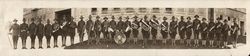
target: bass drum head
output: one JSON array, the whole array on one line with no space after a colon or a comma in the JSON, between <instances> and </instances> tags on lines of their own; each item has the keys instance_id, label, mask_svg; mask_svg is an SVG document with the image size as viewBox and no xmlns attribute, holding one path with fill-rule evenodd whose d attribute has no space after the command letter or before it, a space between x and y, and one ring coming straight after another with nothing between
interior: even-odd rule
<instances>
[{"instance_id":1,"label":"bass drum head","mask_svg":"<svg viewBox=\"0 0 250 56\"><path fill-rule=\"evenodd\" d=\"M126 36L121 32L116 32L116 34L114 38L114 40L117 44L121 44L125 43L126 39Z\"/></svg>"}]
</instances>

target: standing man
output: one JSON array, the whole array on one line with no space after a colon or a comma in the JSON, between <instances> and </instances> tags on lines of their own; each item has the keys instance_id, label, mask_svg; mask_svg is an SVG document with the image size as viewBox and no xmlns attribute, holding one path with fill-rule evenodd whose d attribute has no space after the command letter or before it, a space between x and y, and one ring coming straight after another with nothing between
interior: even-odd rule
<instances>
[{"instance_id":1,"label":"standing man","mask_svg":"<svg viewBox=\"0 0 250 56\"><path fill-rule=\"evenodd\" d=\"M208 33L209 41L209 45L210 47L214 47L214 43L215 33L215 24L213 19L210 19L210 21L208 25Z\"/></svg>"},{"instance_id":2,"label":"standing man","mask_svg":"<svg viewBox=\"0 0 250 56\"><path fill-rule=\"evenodd\" d=\"M41 19L38 20L37 31L37 35L39 42L39 49L43 49L42 46L42 41L44 34L44 25L40 22L43 20Z\"/></svg>"},{"instance_id":3,"label":"standing man","mask_svg":"<svg viewBox=\"0 0 250 56\"><path fill-rule=\"evenodd\" d=\"M168 30L169 26L167 20L166 22L167 18L165 17L163 17L163 21L161 25L161 34L163 38L164 41L162 41L165 45L166 43L166 41L168 37Z\"/></svg>"},{"instance_id":4,"label":"standing man","mask_svg":"<svg viewBox=\"0 0 250 56\"><path fill-rule=\"evenodd\" d=\"M202 42L202 46L206 47L204 46L206 46L207 34L207 28L208 24L206 22L206 18L202 18L202 22L200 26L201 36Z\"/></svg>"},{"instance_id":5,"label":"standing man","mask_svg":"<svg viewBox=\"0 0 250 56\"><path fill-rule=\"evenodd\" d=\"M176 38L178 23L177 25L177 21L175 21L175 17L173 15L172 20L170 23L170 33L171 41L171 45L174 46L176 45L175 40L176 42L175 38Z\"/></svg>"},{"instance_id":6,"label":"standing man","mask_svg":"<svg viewBox=\"0 0 250 56\"><path fill-rule=\"evenodd\" d=\"M84 34L85 28L85 21L83 21L83 16L80 16L80 21L78 22L77 31L79 34L79 41L82 42L83 42L84 36L85 32Z\"/></svg>"},{"instance_id":7,"label":"standing man","mask_svg":"<svg viewBox=\"0 0 250 56\"><path fill-rule=\"evenodd\" d=\"M117 26L117 31L122 32L124 31L124 22L122 21L122 17L120 15L119 20L116 26Z\"/></svg>"},{"instance_id":8,"label":"standing man","mask_svg":"<svg viewBox=\"0 0 250 56\"><path fill-rule=\"evenodd\" d=\"M194 16L195 19L193 21L193 25L194 39L194 46L197 47L198 47L199 43L199 39L198 41L199 37L199 29L201 21L198 19L200 17L197 15Z\"/></svg>"},{"instance_id":9,"label":"standing man","mask_svg":"<svg viewBox=\"0 0 250 56\"><path fill-rule=\"evenodd\" d=\"M47 19L47 24L45 26L45 35L47 42L47 48L50 48L50 44L51 36L53 31L52 26L50 23L50 21L51 20Z\"/></svg>"},{"instance_id":10,"label":"standing man","mask_svg":"<svg viewBox=\"0 0 250 56\"><path fill-rule=\"evenodd\" d=\"M223 25L221 21L222 19L222 17L218 17L220 18L217 18L217 23L215 23L216 28L215 29L215 38L217 46L218 47L219 47L220 49L221 45L222 33L221 35L222 25Z\"/></svg>"},{"instance_id":11,"label":"standing man","mask_svg":"<svg viewBox=\"0 0 250 56\"><path fill-rule=\"evenodd\" d=\"M133 21L131 26L132 28L133 33L132 31L134 38L134 44L138 43L137 42L138 35L139 31L140 23L137 18L139 17L135 16L133 17L134 19L134 21Z\"/></svg>"},{"instance_id":12,"label":"standing man","mask_svg":"<svg viewBox=\"0 0 250 56\"><path fill-rule=\"evenodd\" d=\"M223 48L226 47L226 46L228 42L228 40L230 28L228 24L228 22L225 18L224 23L222 27L222 32L223 36L222 34L223 38L222 41L223 39L223 44L225 44L221 47Z\"/></svg>"},{"instance_id":13,"label":"standing man","mask_svg":"<svg viewBox=\"0 0 250 56\"><path fill-rule=\"evenodd\" d=\"M180 43L183 44L184 44L185 32L186 29L185 28L186 22L184 22L184 18L185 17L181 16L181 20L178 24L178 28L180 39Z\"/></svg>"},{"instance_id":14,"label":"standing man","mask_svg":"<svg viewBox=\"0 0 250 56\"><path fill-rule=\"evenodd\" d=\"M111 39L113 39L116 33L115 32L117 29L116 24L117 26L116 20L115 22L115 18L116 17L112 16L112 20L110 21L108 25L110 26L108 27L112 30L109 32L111 36ZM108 23L107 19L106 20ZM105 24L104 23L104 25L105 25Z\"/></svg>"},{"instance_id":15,"label":"standing man","mask_svg":"<svg viewBox=\"0 0 250 56\"><path fill-rule=\"evenodd\" d=\"M66 38L69 33L68 30L69 26L68 28L69 24L67 23L69 23L65 14L62 19L61 21L60 19L61 23L60 21L61 26L59 27L62 29L59 30L62 37L62 47L66 46L66 39L68 38Z\"/></svg>"},{"instance_id":16,"label":"standing man","mask_svg":"<svg viewBox=\"0 0 250 56\"><path fill-rule=\"evenodd\" d=\"M129 16L127 16L126 19L125 23L124 21L124 26L125 30L124 33L127 38L130 38L131 30L131 22L129 20ZM128 42L129 42L129 41L128 40Z\"/></svg>"},{"instance_id":17,"label":"standing man","mask_svg":"<svg viewBox=\"0 0 250 56\"><path fill-rule=\"evenodd\" d=\"M155 15L151 16L154 18L151 20L150 21L151 31L153 42L153 44L156 44L157 31L159 26L159 23L156 16Z\"/></svg>"},{"instance_id":18,"label":"standing man","mask_svg":"<svg viewBox=\"0 0 250 56\"><path fill-rule=\"evenodd\" d=\"M145 19L141 21L141 26L142 30L141 30L143 37L144 41L143 39L143 49L145 45L146 47L147 43L147 42L150 36L150 31L149 33L150 29L150 24L149 26L150 22L147 18L148 18L145 14L144 18Z\"/></svg>"},{"instance_id":19,"label":"standing man","mask_svg":"<svg viewBox=\"0 0 250 56\"><path fill-rule=\"evenodd\" d=\"M186 28L186 34L185 32L186 36L186 40L187 42L186 46L191 46L191 38L193 25L191 21L191 18L189 17L187 17L187 20L185 28Z\"/></svg>"},{"instance_id":20,"label":"standing man","mask_svg":"<svg viewBox=\"0 0 250 56\"><path fill-rule=\"evenodd\" d=\"M34 22L34 18L31 19L31 24L29 26L29 33L31 41L31 49L36 49L34 48L36 36L37 30L37 26Z\"/></svg>"},{"instance_id":21,"label":"standing man","mask_svg":"<svg viewBox=\"0 0 250 56\"><path fill-rule=\"evenodd\" d=\"M12 29L12 36L14 49L17 49L18 37L18 36L20 33L20 27L17 23L18 20L15 19L13 20L14 24L12 24L9 30L11 32Z\"/></svg>"},{"instance_id":22,"label":"standing man","mask_svg":"<svg viewBox=\"0 0 250 56\"><path fill-rule=\"evenodd\" d=\"M234 18L233 23L231 26L231 36L233 40L232 42L233 44L233 48L236 48L237 41L238 35L239 26L236 21L236 18Z\"/></svg>"},{"instance_id":23,"label":"standing man","mask_svg":"<svg viewBox=\"0 0 250 56\"><path fill-rule=\"evenodd\" d=\"M60 32L61 34L60 29L61 31L60 25L56 19L54 19L54 23L52 25L53 29L52 30L53 33L52 33L54 40L54 48L59 46L57 44L58 36L61 35Z\"/></svg>"},{"instance_id":24,"label":"standing man","mask_svg":"<svg viewBox=\"0 0 250 56\"><path fill-rule=\"evenodd\" d=\"M96 44L100 44L100 39L101 29L101 25L102 23L99 19L101 18L98 16L96 16L96 20L94 26L95 36Z\"/></svg>"},{"instance_id":25,"label":"standing man","mask_svg":"<svg viewBox=\"0 0 250 56\"><path fill-rule=\"evenodd\" d=\"M107 19L109 18L105 17L103 18L104 20L101 25L102 29L101 27L104 38L105 39L107 40L111 38L111 37L108 36L108 31L109 33L108 29L110 25L109 24L108 20Z\"/></svg>"},{"instance_id":26,"label":"standing man","mask_svg":"<svg viewBox=\"0 0 250 56\"><path fill-rule=\"evenodd\" d=\"M21 30L20 34L22 41L22 47L23 45L22 49L27 49L26 46L26 42L28 34L28 24L26 23L26 19L24 17L23 22L20 26L20 30Z\"/></svg>"},{"instance_id":27,"label":"standing man","mask_svg":"<svg viewBox=\"0 0 250 56\"><path fill-rule=\"evenodd\" d=\"M76 24L77 23L73 21L74 19L72 16L69 23L68 32L70 37L71 43L71 45L74 44L75 32L77 30L75 30L77 26Z\"/></svg>"},{"instance_id":28,"label":"standing man","mask_svg":"<svg viewBox=\"0 0 250 56\"><path fill-rule=\"evenodd\" d=\"M88 37L88 45L89 45L91 41L92 41L94 36L93 37L94 33L94 22L92 21L92 17L93 16L89 15L89 19L86 24L86 28Z\"/></svg>"}]
</instances>

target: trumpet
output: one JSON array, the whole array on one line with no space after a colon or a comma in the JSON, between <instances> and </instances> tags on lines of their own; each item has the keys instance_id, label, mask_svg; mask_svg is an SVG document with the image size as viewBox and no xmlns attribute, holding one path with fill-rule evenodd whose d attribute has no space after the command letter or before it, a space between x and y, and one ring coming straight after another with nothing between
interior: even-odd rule
<instances>
[{"instance_id":1,"label":"trumpet","mask_svg":"<svg viewBox=\"0 0 250 56\"><path fill-rule=\"evenodd\" d=\"M205 31L206 31L207 27L206 27L202 30Z\"/></svg>"},{"instance_id":2,"label":"trumpet","mask_svg":"<svg viewBox=\"0 0 250 56\"><path fill-rule=\"evenodd\" d=\"M215 26L214 26L210 28L209 31L212 31L213 30Z\"/></svg>"},{"instance_id":3,"label":"trumpet","mask_svg":"<svg viewBox=\"0 0 250 56\"><path fill-rule=\"evenodd\" d=\"M196 28L196 30L198 30L200 25L199 23Z\"/></svg>"},{"instance_id":4,"label":"trumpet","mask_svg":"<svg viewBox=\"0 0 250 56\"><path fill-rule=\"evenodd\" d=\"M160 24L163 26L161 29L166 32L168 32L167 29L167 28L164 24Z\"/></svg>"}]
</instances>

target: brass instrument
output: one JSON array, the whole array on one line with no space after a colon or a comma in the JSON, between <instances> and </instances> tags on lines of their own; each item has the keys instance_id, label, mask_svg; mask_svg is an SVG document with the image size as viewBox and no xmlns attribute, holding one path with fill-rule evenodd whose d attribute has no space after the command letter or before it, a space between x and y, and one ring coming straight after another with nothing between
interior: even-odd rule
<instances>
[{"instance_id":1,"label":"brass instrument","mask_svg":"<svg viewBox=\"0 0 250 56\"><path fill-rule=\"evenodd\" d=\"M167 32L169 32L165 30L167 30L167 27L163 24L160 25L164 26L160 28L164 31Z\"/></svg>"},{"instance_id":2,"label":"brass instrument","mask_svg":"<svg viewBox=\"0 0 250 56\"><path fill-rule=\"evenodd\" d=\"M177 24L173 27L176 28L177 28L178 24ZM172 33L172 31L169 32ZM173 30L173 29L172 28L172 30Z\"/></svg>"},{"instance_id":3,"label":"brass instrument","mask_svg":"<svg viewBox=\"0 0 250 56\"><path fill-rule=\"evenodd\" d=\"M202 30L205 31L206 31L207 27L206 27Z\"/></svg>"},{"instance_id":4,"label":"brass instrument","mask_svg":"<svg viewBox=\"0 0 250 56\"><path fill-rule=\"evenodd\" d=\"M234 35L237 30L237 28L234 28L232 33L233 33Z\"/></svg>"},{"instance_id":5,"label":"brass instrument","mask_svg":"<svg viewBox=\"0 0 250 56\"><path fill-rule=\"evenodd\" d=\"M137 29L139 26L137 24L133 23L132 22L131 28L133 29Z\"/></svg>"},{"instance_id":6,"label":"brass instrument","mask_svg":"<svg viewBox=\"0 0 250 56\"><path fill-rule=\"evenodd\" d=\"M143 25L142 24L142 29L146 30L144 31L149 31L150 30L150 26L144 21L142 21Z\"/></svg>"},{"instance_id":7,"label":"brass instrument","mask_svg":"<svg viewBox=\"0 0 250 56\"><path fill-rule=\"evenodd\" d=\"M192 24L190 24L185 28L188 28L192 26Z\"/></svg>"},{"instance_id":8,"label":"brass instrument","mask_svg":"<svg viewBox=\"0 0 250 56\"><path fill-rule=\"evenodd\" d=\"M196 28L196 30L198 30L200 25L199 23Z\"/></svg>"},{"instance_id":9,"label":"brass instrument","mask_svg":"<svg viewBox=\"0 0 250 56\"><path fill-rule=\"evenodd\" d=\"M54 27L53 25L53 29L55 29L51 32L57 32L55 31L59 30L60 26L57 22Z\"/></svg>"},{"instance_id":10,"label":"brass instrument","mask_svg":"<svg viewBox=\"0 0 250 56\"><path fill-rule=\"evenodd\" d=\"M184 28L184 27L183 25L180 29L181 32Z\"/></svg>"},{"instance_id":11,"label":"brass instrument","mask_svg":"<svg viewBox=\"0 0 250 56\"><path fill-rule=\"evenodd\" d=\"M153 28L158 29L159 25L156 21L152 20L150 20L154 23L152 24L151 24Z\"/></svg>"},{"instance_id":12,"label":"brass instrument","mask_svg":"<svg viewBox=\"0 0 250 56\"><path fill-rule=\"evenodd\" d=\"M210 28L209 31L212 31L213 30L215 26L214 26Z\"/></svg>"}]
</instances>

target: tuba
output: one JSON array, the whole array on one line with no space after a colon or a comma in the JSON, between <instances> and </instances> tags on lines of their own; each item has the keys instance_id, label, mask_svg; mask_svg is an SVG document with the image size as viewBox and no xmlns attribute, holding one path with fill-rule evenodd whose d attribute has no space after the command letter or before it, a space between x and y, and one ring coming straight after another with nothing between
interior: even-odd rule
<instances>
[{"instance_id":1,"label":"tuba","mask_svg":"<svg viewBox=\"0 0 250 56\"><path fill-rule=\"evenodd\" d=\"M137 29L139 26L137 24L133 23L132 22L131 28L133 29Z\"/></svg>"},{"instance_id":2,"label":"tuba","mask_svg":"<svg viewBox=\"0 0 250 56\"><path fill-rule=\"evenodd\" d=\"M148 31L150 30L150 26L144 21L142 21L142 26L141 26L143 30Z\"/></svg>"}]
</instances>

